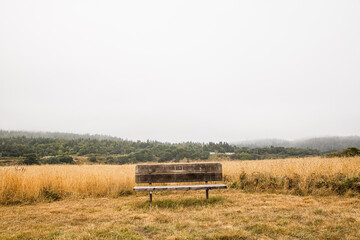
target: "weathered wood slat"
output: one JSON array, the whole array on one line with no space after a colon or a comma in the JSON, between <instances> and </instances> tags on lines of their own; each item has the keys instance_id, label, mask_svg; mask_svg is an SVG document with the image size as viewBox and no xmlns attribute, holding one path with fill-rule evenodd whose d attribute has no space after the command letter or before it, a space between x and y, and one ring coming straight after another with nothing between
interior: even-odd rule
<instances>
[{"instance_id":1,"label":"weathered wood slat","mask_svg":"<svg viewBox=\"0 0 360 240\"><path fill-rule=\"evenodd\" d=\"M222 168L220 163L180 163L182 164L177 163L175 164L147 164L137 165L136 168L136 174L165 173L176 173L183 172L181 173L196 172L221 172Z\"/></svg>"},{"instance_id":2,"label":"weathered wood slat","mask_svg":"<svg viewBox=\"0 0 360 240\"><path fill-rule=\"evenodd\" d=\"M135 172L135 183L156 183L179 182L190 182L213 181L222 181L222 165L219 163L199 163L193 164L153 164L137 165Z\"/></svg>"},{"instance_id":3,"label":"weathered wood slat","mask_svg":"<svg viewBox=\"0 0 360 240\"><path fill-rule=\"evenodd\" d=\"M222 174L220 173L204 173L200 174L194 173L189 173L185 174L156 174L140 175L136 175L135 180L136 178L136 183L160 183L179 182L194 182L215 181L221 181L222 179Z\"/></svg>"},{"instance_id":4,"label":"weathered wood slat","mask_svg":"<svg viewBox=\"0 0 360 240\"><path fill-rule=\"evenodd\" d=\"M138 186L133 188L134 191L157 191L176 190L193 190L212 189L225 189L228 187L224 184L204 184L202 185L191 185L171 186Z\"/></svg>"}]
</instances>

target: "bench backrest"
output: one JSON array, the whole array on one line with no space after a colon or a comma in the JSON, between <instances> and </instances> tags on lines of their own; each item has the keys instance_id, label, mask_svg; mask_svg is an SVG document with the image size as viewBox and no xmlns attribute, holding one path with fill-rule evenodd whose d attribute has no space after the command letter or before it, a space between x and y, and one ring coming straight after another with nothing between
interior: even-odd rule
<instances>
[{"instance_id":1,"label":"bench backrest","mask_svg":"<svg viewBox=\"0 0 360 240\"><path fill-rule=\"evenodd\" d=\"M135 175L135 183L159 183L182 182L191 182L214 181L222 181L222 165L219 163L188 163L184 164L145 164L136 166Z\"/></svg>"}]
</instances>

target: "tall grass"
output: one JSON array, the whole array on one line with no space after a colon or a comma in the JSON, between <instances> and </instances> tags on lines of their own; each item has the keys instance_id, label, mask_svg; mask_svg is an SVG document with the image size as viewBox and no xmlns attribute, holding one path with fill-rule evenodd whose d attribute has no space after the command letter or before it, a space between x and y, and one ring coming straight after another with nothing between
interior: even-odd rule
<instances>
[{"instance_id":1,"label":"tall grass","mask_svg":"<svg viewBox=\"0 0 360 240\"><path fill-rule=\"evenodd\" d=\"M312 157L310 158L304 158L252 161L245 161L223 162L224 178L230 187L240 189L251 192L264 192L287 193L302 195L308 195L312 194L319 195L329 195L333 194L340 195L358 195L360 192L360 157L346 158L328 158Z\"/></svg>"},{"instance_id":2,"label":"tall grass","mask_svg":"<svg viewBox=\"0 0 360 240\"><path fill-rule=\"evenodd\" d=\"M222 161L224 180L231 188L240 189L247 191L274 192L290 193L303 195L312 194L353 194L360 193L360 157L346 158L318 158L313 158L248 161ZM48 201L69 198L96 197L115 197L133 192L132 188L135 184L135 165L42 165L44 166L0 167L0 204L7 204L40 201Z\"/></svg>"},{"instance_id":3,"label":"tall grass","mask_svg":"<svg viewBox=\"0 0 360 240\"><path fill-rule=\"evenodd\" d=\"M0 168L0 203L3 204L38 201L45 200L57 200L69 197L114 197L125 194L130 193L134 184L134 165L124 165L120 166L102 165L47 165L43 166L11 167L4 167Z\"/></svg>"},{"instance_id":4,"label":"tall grass","mask_svg":"<svg viewBox=\"0 0 360 240\"><path fill-rule=\"evenodd\" d=\"M337 158L310 157L306 158L292 158L282 159L264 160L230 161L222 161L224 175L237 176L240 172L251 173L257 172L268 173L275 175L283 175L296 174L304 176L308 176L312 174L317 174L328 175L342 173L351 176L357 176L360 172L360 157Z\"/></svg>"}]
</instances>

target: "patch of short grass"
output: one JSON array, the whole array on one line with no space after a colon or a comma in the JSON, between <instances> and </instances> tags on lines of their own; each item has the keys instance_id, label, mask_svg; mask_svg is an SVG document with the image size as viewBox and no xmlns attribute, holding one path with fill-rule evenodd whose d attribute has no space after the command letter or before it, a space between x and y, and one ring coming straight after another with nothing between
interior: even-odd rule
<instances>
[{"instance_id":1,"label":"patch of short grass","mask_svg":"<svg viewBox=\"0 0 360 240\"><path fill-rule=\"evenodd\" d=\"M316 215L324 216L327 216L328 214L325 210L321 209L317 209L312 212Z\"/></svg>"},{"instance_id":2,"label":"patch of short grass","mask_svg":"<svg viewBox=\"0 0 360 240\"><path fill-rule=\"evenodd\" d=\"M149 201L143 202L139 202L133 203L134 207L137 208L155 208L174 209L184 207L200 207L217 204L225 201L222 197L212 197L208 199L193 199L175 200L167 199L161 200L157 200L150 202Z\"/></svg>"},{"instance_id":3,"label":"patch of short grass","mask_svg":"<svg viewBox=\"0 0 360 240\"><path fill-rule=\"evenodd\" d=\"M203 236L201 239L208 240L244 240L249 239L249 235L241 230L232 230L234 231L225 232L221 232L210 235Z\"/></svg>"},{"instance_id":4,"label":"patch of short grass","mask_svg":"<svg viewBox=\"0 0 360 240\"><path fill-rule=\"evenodd\" d=\"M245 229L252 232L254 234L263 234L269 236L273 236L278 234L282 234L285 232L285 228L279 227L270 226L270 225L263 223L259 224L256 224L248 226Z\"/></svg>"},{"instance_id":5,"label":"patch of short grass","mask_svg":"<svg viewBox=\"0 0 360 240\"><path fill-rule=\"evenodd\" d=\"M99 229L93 230L87 233L86 236L82 236L81 240L82 239L120 239L135 240L139 240L144 239L136 233L132 231L127 228L109 228L105 229Z\"/></svg>"},{"instance_id":6,"label":"patch of short grass","mask_svg":"<svg viewBox=\"0 0 360 240\"><path fill-rule=\"evenodd\" d=\"M153 233L157 231L157 228L155 226L147 225L145 227L144 225L144 230L147 232Z\"/></svg>"},{"instance_id":7,"label":"patch of short grass","mask_svg":"<svg viewBox=\"0 0 360 240\"><path fill-rule=\"evenodd\" d=\"M0 239L17 239L21 240L36 239L40 240L65 239L69 239L90 240L94 239L99 240L111 239L116 240L120 239L133 240L142 240L143 238L137 233L132 231L127 228L123 228L109 227L111 228L99 229L92 229L92 230L80 233L76 233L71 231L67 232L62 232L57 230L52 232L23 232L13 235L4 235L0 234Z\"/></svg>"}]
</instances>

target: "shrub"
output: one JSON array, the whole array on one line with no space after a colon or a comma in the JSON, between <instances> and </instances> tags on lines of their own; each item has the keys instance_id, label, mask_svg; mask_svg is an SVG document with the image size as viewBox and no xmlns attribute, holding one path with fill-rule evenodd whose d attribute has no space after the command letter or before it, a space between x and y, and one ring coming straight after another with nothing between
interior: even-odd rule
<instances>
[{"instance_id":1,"label":"shrub","mask_svg":"<svg viewBox=\"0 0 360 240\"><path fill-rule=\"evenodd\" d=\"M110 164L115 162L115 160L113 156L108 156L106 159L106 163L109 163Z\"/></svg>"},{"instance_id":2,"label":"shrub","mask_svg":"<svg viewBox=\"0 0 360 240\"><path fill-rule=\"evenodd\" d=\"M51 157L44 160L43 161L44 164L73 164L75 163L72 157L67 155L59 155L61 156Z\"/></svg>"},{"instance_id":3,"label":"shrub","mask_svg":"<svg viewBox=\"0 0 360 240\"><path fill-rule=\"evenodd\" d=\"M97 162L96 156L93 155L89 157L89 161L92 162Z\"/></svg>"},{"instance_id":4,"label":"shrub","mask_svg":"<svg viewBox=\"0 0 360 240\"><path fill-rule=\"evenodd\" d=\"M338 152L334 152L327 154L327 157L351 157L360 156L360 149L359 149L355 147L351 147L347 148L343 150Z\"/></svg>"},{"instance_id":5,"label":"shrub","mask_svg":"<svg viewBox=\"0 0 360 240\"><path fill-rule=\"evenodd\" d=\"M31 153L29 154L24 154L25 159L23 161L24 164L29 165L39 164L38 157L35 153Z\"/></svg>"},{"instance_id":6,"label":"shrub","mask_svg":"<svg viewBox=\"0 0 360 240\"><path fill-rule=\"evenodd\" d=\"M308 176L303 176L294 173L287 175L279 176L264 172L254 172L249 174L242 172L239 176L238 181L227 176L223 179L228 182L228 187L243 190L247 192L266 192L289 193L297 195L307 195L317 193L327 194L332 193L338 195L344 195L349 191L356 193L360 193L360 177L351 177L341 173L326 175L313 173Z\"/></svg>"}]
</instances>

